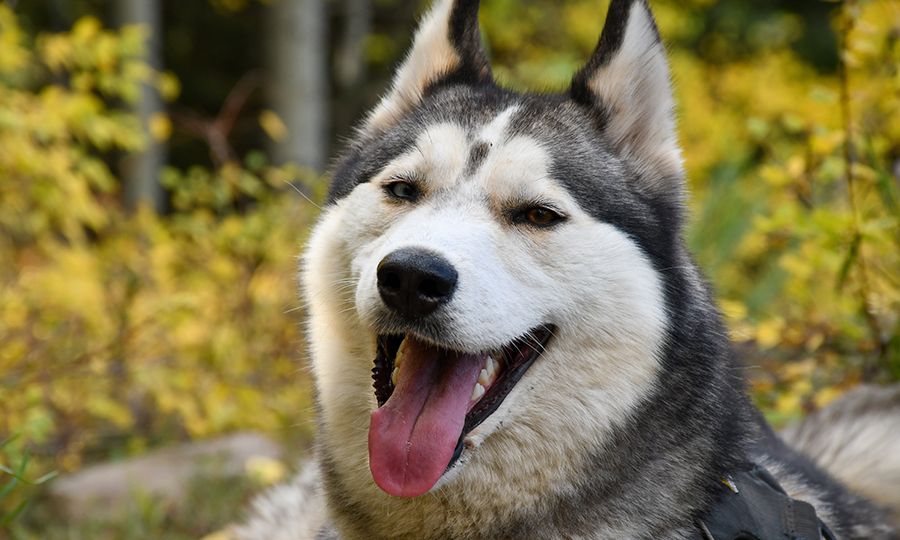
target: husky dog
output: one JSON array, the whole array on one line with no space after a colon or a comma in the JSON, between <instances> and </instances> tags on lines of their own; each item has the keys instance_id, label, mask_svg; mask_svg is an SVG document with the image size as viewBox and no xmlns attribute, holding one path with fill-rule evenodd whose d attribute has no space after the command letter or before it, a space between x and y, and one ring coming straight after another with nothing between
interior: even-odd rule
<instances>
[{"instance_id":1,"label":"husky dog","mask_svg":"<svg viewBox=\"0 0 900 540\"><path fill-rule=\"evenodd\" d=\"M302 270L319 425L317 461L294 486L281 487L257 504L257 515L234 532L240 538L442 539L801 538L898 538L885 510L845 488L775 436L749 402L713 297L682 241L685 189L664 47L646 0L612 0L598 47L563 95L520 94L496 86L478 33L478 0L438 0L424 21L388 95L367 118L335 169L325 209L309 243ZM871 411L886 449L868 475L886 479L900 471L900 391L859 413L859 423ZM812 427L794 436L828 455L829 440ZM898 483L867 491L883 502L897 503ZM861 453L870 449L866 440L855 441ZM853 464L852 452L837 461Z\"/></svg>"}]
</instances>

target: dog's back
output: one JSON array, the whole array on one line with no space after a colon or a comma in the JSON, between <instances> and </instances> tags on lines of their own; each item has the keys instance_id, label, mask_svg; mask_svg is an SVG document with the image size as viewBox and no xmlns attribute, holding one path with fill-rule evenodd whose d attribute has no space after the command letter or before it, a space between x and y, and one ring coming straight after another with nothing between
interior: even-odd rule
<instances>
[{"instance_id":1,"label":"dog's back","mask_svg":"<svg viewBox=\"0 0 900 540\"><path fill-rule=\"evenodd\" d=\"M886 511L895 528L900 528L900 386L885 388L862 386L845 395L829 406L813 413L802 422L783 431L780 435L790 447L810 459L819 467L827 471L842 484ZM861 531L854 536L863 538L875 535L866 531L867 524L857 516L846 516L846 520L856 520ZM842 511L838 503L836 511Z\"/></svg>"}]
</instances>

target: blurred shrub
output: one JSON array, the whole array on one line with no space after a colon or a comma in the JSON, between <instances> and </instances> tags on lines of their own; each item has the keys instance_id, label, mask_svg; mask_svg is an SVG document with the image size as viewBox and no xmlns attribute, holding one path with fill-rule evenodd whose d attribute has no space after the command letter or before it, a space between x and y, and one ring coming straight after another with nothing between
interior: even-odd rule
<instances>
[{"instance_id":1,"label":"blurred shrub","mask_svg":"<svg viewBox=\"0 0 900 540\"><path fill-rule=\"evenodd\" d=\"M204 436L244 427L270 431L302 423L310 403L297 360L300 333L288 312L296 309L296 258L313 212L311 205L292 196L286 183L308 180L298 169L269 167L261 153L250 153L245 164L229 163L219 169L165 170L163 180L172 193L173 213L163 218L146 209L126 216L116 196L119 185L110 164L143 146L140 123L125 107L137 97L141 81L157 83L164 92L178 83L152 72L140 60L143 36L137 28L108 32L93 19L81 19L69 33L42 36L30 43L7 6L0 3L0 441L15 431L22 437L0 450L0 462L18 463L30 447L45 468L75 469L85 456L138 451L159 441Z\"/></svg>"},{"instance_id":2,"label":"blurred shrub","mask_svg":"<svg viewBox=\"0 0 900 540\"><path fill-rule=\"evenodd\" d=\"M787 46L766 43L754 57L723 63L677 61L675 70L690 69L690 77L681 77L686 156L701 197L692 240L721 294L725 312L731 316L736 340L750 343L764 366L769 359L789 362L770 366L773 374L756 379L757 393L775 421L793 418L808 408L821 406L861 380L887 381L900 379L900 197L898 191L900 148L900 45L900 6L888 1L860 2L845 2L834 13L834 27L841 43L839 73L822 75L803 62Z\"/></svg>"}]
</instances>

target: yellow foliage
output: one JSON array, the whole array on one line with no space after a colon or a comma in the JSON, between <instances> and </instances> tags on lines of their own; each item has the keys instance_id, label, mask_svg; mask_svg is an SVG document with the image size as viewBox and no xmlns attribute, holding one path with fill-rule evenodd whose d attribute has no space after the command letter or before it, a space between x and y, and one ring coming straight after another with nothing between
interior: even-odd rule
<instances>
[{"instance_id":1,"label":"yellow foliage","mask_svg":"<svg viewBox=\"0 0 900 540\"><path fill-rule=\"evenodd\" d=\"M834 387L826 387L817 392L813 399L813 402L816 408L823 408L841 396L843 392L839 389Z\"/></svg>"},{"instance_id":2,"label":"yellow foliage","mask_svg":"<svg viewBox=\"0 0 900 540\"><path fill-rule=\"evenodd\" d=\"M259 121L260 125L269 137L276 141L283 141L289 134L286 126L282 120L271 110L263 110L259 116Z\"/></svg>"},{"instance_id":3,"label":"yellow foliage","mask_svg":"<svg viewBox=\"0 0 900 540\"><path fill-rule=\"evenodd\" d=\"M772 319L759 324L756 328L756 341L759 346L764 349L772 348L781 342L784 323L781 319Z\"/></svg>"},{"instance_id":4,"label":"yellow foliage","mask_svg":"<svg viewBox=\"0 0 900 540\"><path fill-rule=\"evenodd\" d=\"M802 400L802 396L793 392L786 392L779 395L775 403L775 410L782 415L787 417L794 415L801 410Z\"/></svg>"},{"instance_id":5,"label":"yellow foliage","mask_svg":"<svg viewBox=\"0 0 900 540\"><path fill-rule=\"evenodd\" d=\"M229 530L225 529L225 530L216 531L205 536L200 540L233 540L234 536Z\"/></svg>"},{"instance_id":6,"label":"yellow foliage","mask_svg":"<svg viewBox=\"0 0 900 540\"><path fill-rule=\"evenodd\" d=\"M140 150L145 143L138 118L115 103L136 99L141 84L157 82L171 97L178 93L177 79L152 73L141 61L142 30L105 31L96 19L81 19L69 33L41 36L31 52L10 8L0 3L0 441L17 432L21 437L1 450L0 462L16 462L27 446L56 461L39 467L63 470L80 466L86 452L139 451L158 441L205 436L242 428L273 432L304 421L300 412L311 408L303 370L299 370L297 318L289 314L296 306L296 258L315 207L297 198L285 184L302 178L297 167L271 168L258 158L252 172L234 162L219 169L167 170L164 176L177 211L162 217L143 207L134 215L125 214L115 196L119 183L109 165L116 155ZM149 130L157 139L169 136L168 118L156 117ZM51 80L69 80L67 85L54 84ZM56 71L68 77L46 77ZM270 465L264 478L274 478Z\"/></svg>"},{"instance_id":7,"label":"yellow foliage","mask_svg":"<svg viewBox=\"0 0 900 540\"><path fill-rule=\"evenodd\" d=\"M171 135L172 129L172 123L166 114L160 113L155 113L149 118L148 128L150 135L157 141L162 142L168 140Z\"/></svg>"},{"instance_id":8,"label":"yellow foliage","mask_svg":"<svg viewBox=\"0 0 900 540\"><path fill-rule=\"evenodd\" d=\"M263 486L272 485L282 480L287 473L287 467L280 461L275 459L262 456L253 456L248 458L245 464L245 470L248 476L256 483Z\"/></svg>"}]
</instances>

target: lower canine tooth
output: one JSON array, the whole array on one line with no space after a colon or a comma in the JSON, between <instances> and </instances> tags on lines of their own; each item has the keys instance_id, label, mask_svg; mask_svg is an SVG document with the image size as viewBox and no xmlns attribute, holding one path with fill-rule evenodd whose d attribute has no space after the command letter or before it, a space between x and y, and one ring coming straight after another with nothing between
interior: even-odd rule
<instances>
[{"instance_id":1,"label":"lower canine tooth","mask_svg":"<svg viewBox=\"0 0 900 540\"><path fill-rule=\"evenodd\" d=\"M471 397L471 401L477 400L482 396L483 396L485 392L485 387L480 384L476 383Z\"/></svg>"},{"instance_id":2,"label":"lower canine tooth","mask_svg":"<svg viewBox=\"0 0 900 540\"><path fill-rule=\"evenodd\" d=\"M404 339L399 347L394 360L394 366L399 367L402 362L406 344L406 339Z\"/></svg>"},{"instance_id":3,"label":"lower canine tooth","mask_svg":"<svg viewBox=\"0 0 900 540\"><path fill-rule=\"evenodd\" d=\"M391 377L391 381L394 386L396 386L399 369L400 368L395 367L392 373Z\"/></svg>"}]
</instances>

